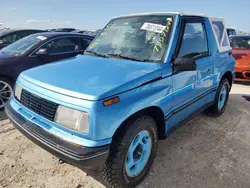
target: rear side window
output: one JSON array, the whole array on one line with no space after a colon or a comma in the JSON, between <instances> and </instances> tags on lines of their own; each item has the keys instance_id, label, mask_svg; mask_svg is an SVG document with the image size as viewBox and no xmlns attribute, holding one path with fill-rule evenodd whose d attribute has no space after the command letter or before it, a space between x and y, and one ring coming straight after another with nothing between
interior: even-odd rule
<instances>
[{"instance_id":1,"label":"rear side window","mask_svg":"<svg viewBox=\"0 0 250 188\"><path fill-rule=\"evenodd\" d=\"M45 49L47 49L48 53L51 54L67 53L79 51L80 46L78 41L79 41L77 37L63 37L61 38L55 39L49 42L42 47L40 48Z\"/></svg>"},{"instance_id":2,"label":"rear side window","mask_svg":"<svg viewBox=\"0 0 250 188\"><path fill-rule=\"evenodd\" d=\"M224 22L224 20L219 18L210 18L210 23L211 21L213 31L216 38L217 45L220 52L227 51L231 49L229 42L228 36Z\"/></svg>"},{"instance_id":3,"label":"rear side window","mask_svg":"<svg viewBox=\"0 0 250 188\"><path fill-rule=\"evenodd\" d=\"M207 37L205 27L203 23L186 23L180 49L178 57L189 57L191 58L207 56L209 52L208 53L208 48Z\"/></svg>"}]
</instances>

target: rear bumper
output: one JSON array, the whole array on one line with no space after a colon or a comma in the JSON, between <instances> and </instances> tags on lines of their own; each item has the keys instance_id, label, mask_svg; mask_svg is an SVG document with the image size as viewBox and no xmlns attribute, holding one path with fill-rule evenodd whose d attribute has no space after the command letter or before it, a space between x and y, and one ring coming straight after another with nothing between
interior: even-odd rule
<instances>
[{"instance_id":1,"label":"rear bumper","mask_svg":"<svg viewBox=\"0 0 250 188\"><path fill-rule=\"evenodd\" d=\"M100 146L102 147L87 147L74 144L61 139L49 133L40 127L30 121L26 119L17 112L11 107L10 103L6 103L5 110L7 115L15 127L23 134L32 141L41 147L57 157L73 165L83 168L96 170L101 169L108 157L110 145Z\"/></svg>"}]
</instances>

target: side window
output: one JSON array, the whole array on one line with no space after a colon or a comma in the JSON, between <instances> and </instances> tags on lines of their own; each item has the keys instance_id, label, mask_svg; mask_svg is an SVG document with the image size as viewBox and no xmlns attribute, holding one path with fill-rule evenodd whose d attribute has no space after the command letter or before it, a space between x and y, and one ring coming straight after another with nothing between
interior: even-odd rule
<instances>
[{"instance_id":1,"label":"side window","mask_svg":"<svg viewBox=\"0 0 250 188\"><path fill-rule=\"evenodd\" d=\"M81 48L78 50L84 50L88 47L92 40L91 39L81 38Z\"/></svg>"},{"instance_id":2,"label":"side window","mask_svg":"<svg viewBox=\"0 0 250 188\"><path fill-rule=\"evenodd\" d=\"M223 38L224 26L222 22L218 21L213 21L212 23L214 31L215 31L216 37L219 44L221 44L221 42Z\"/></svg>"},{"instance_id":3,"label":"side window","mask_svg":"<svg viewBox=\"0 0 250 188\"><path fill-rule=\"evenodd\" d=\"M204 56L208 55L208 51L207 36L204 24L200 23L186 23L185 25L184 32L182 40L178 57L191 57Z\"/></svg>"},{"instance_id":4,"label":"side window","mask_svg":"<svg viewBox=\"0 0 250 188\"><path fill-rule=\"evenodd\" d=\"M10 44L14 42L16 37L16 34L14 33L12 34L11 34L7 36L2 38L1 40L6 44Z\"/></svg>"},{"instance_id":5,"label":"side window","mask_svg":"<svg viewBox=\"0 0 250 188\"><path fill-rule=\"evenodd\" d=\"M219 51L223 51L231 49L230 46L227 32L225 26L225 25L223 20L216 19L218 20L215 19L214 21L211 17L211 21L214 33L216 37L218 47ZM229 36L231 31L232 32L234 31L230 30L229 30Z\"/></svg>"},{"instance_id":6,"label":"side window","mask_svg":"<svg viewBox=\"0 0 250 188\"><path fill-rule=\"evenodd\" d=\"M49 42L40 48L45 49L47 49L47 52L52 55L54 54L63 53L78 51L79 51L78 38L72 37L65 37L61 38L55 39Z\"/></svg>"}]
</instances>

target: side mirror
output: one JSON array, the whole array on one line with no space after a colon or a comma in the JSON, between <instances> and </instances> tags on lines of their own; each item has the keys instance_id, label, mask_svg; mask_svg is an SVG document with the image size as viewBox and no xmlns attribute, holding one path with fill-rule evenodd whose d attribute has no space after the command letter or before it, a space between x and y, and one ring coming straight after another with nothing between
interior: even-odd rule
<instances>
[{"instance_id":1,"label":"side mirror","mask_svg":"<svg viewBox=\"0 0 250 188\"><path fill-rule=\"evenodd\" d=\"M193 58L179 57L175 59L173 63L173 72L184 71L192 71L196 70L196 66L195 59Z\"/></svg>"},{"instance_id":2,"label":"side mirror","mask_svg":"<svg viewBox=\"0 0 250 188\"><path fill-rule=\"evenodd\" d=\"M48 51L46 50L48 49L38 49L40 50L36 52L36 55L41 56L49 55Z\"/></svg>"}]
</instances>

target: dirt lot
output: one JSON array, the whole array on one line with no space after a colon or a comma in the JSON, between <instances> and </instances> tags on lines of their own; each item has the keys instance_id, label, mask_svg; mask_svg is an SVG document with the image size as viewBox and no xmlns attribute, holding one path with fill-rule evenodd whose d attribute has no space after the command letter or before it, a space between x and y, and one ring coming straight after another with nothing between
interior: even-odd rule
<instances>
[{"instance_id":1,"label":"dirt lot","mask_svg":"<svg viewBox=\"0 0 250 188\"><path fill-rule=\"evenodd\" d=\"M242 96L250 94L250 86L245 86L236 84L233 88L227 110L224 115L219 118L212 118L201 114L188 123L183 126L166 140L160 142L157 156L151 171L143 183L139 187L146 187L195 188L193 187L201 188L208 187L215 188L230 187L239 188L250 187L250 128L249 124L250 120L250 100L247 100ZM22 188L30 187L77 188L84 187L88 188L93 187L104 187L100 180L98 173L88 172L88 175L82 170L67 164L59 164L56 158L51 155L31 142L14 129L8 120L1 120L0 125L0 187ZM0 116L3 117L2 111Z\"/></svg>"}]
</instances>

